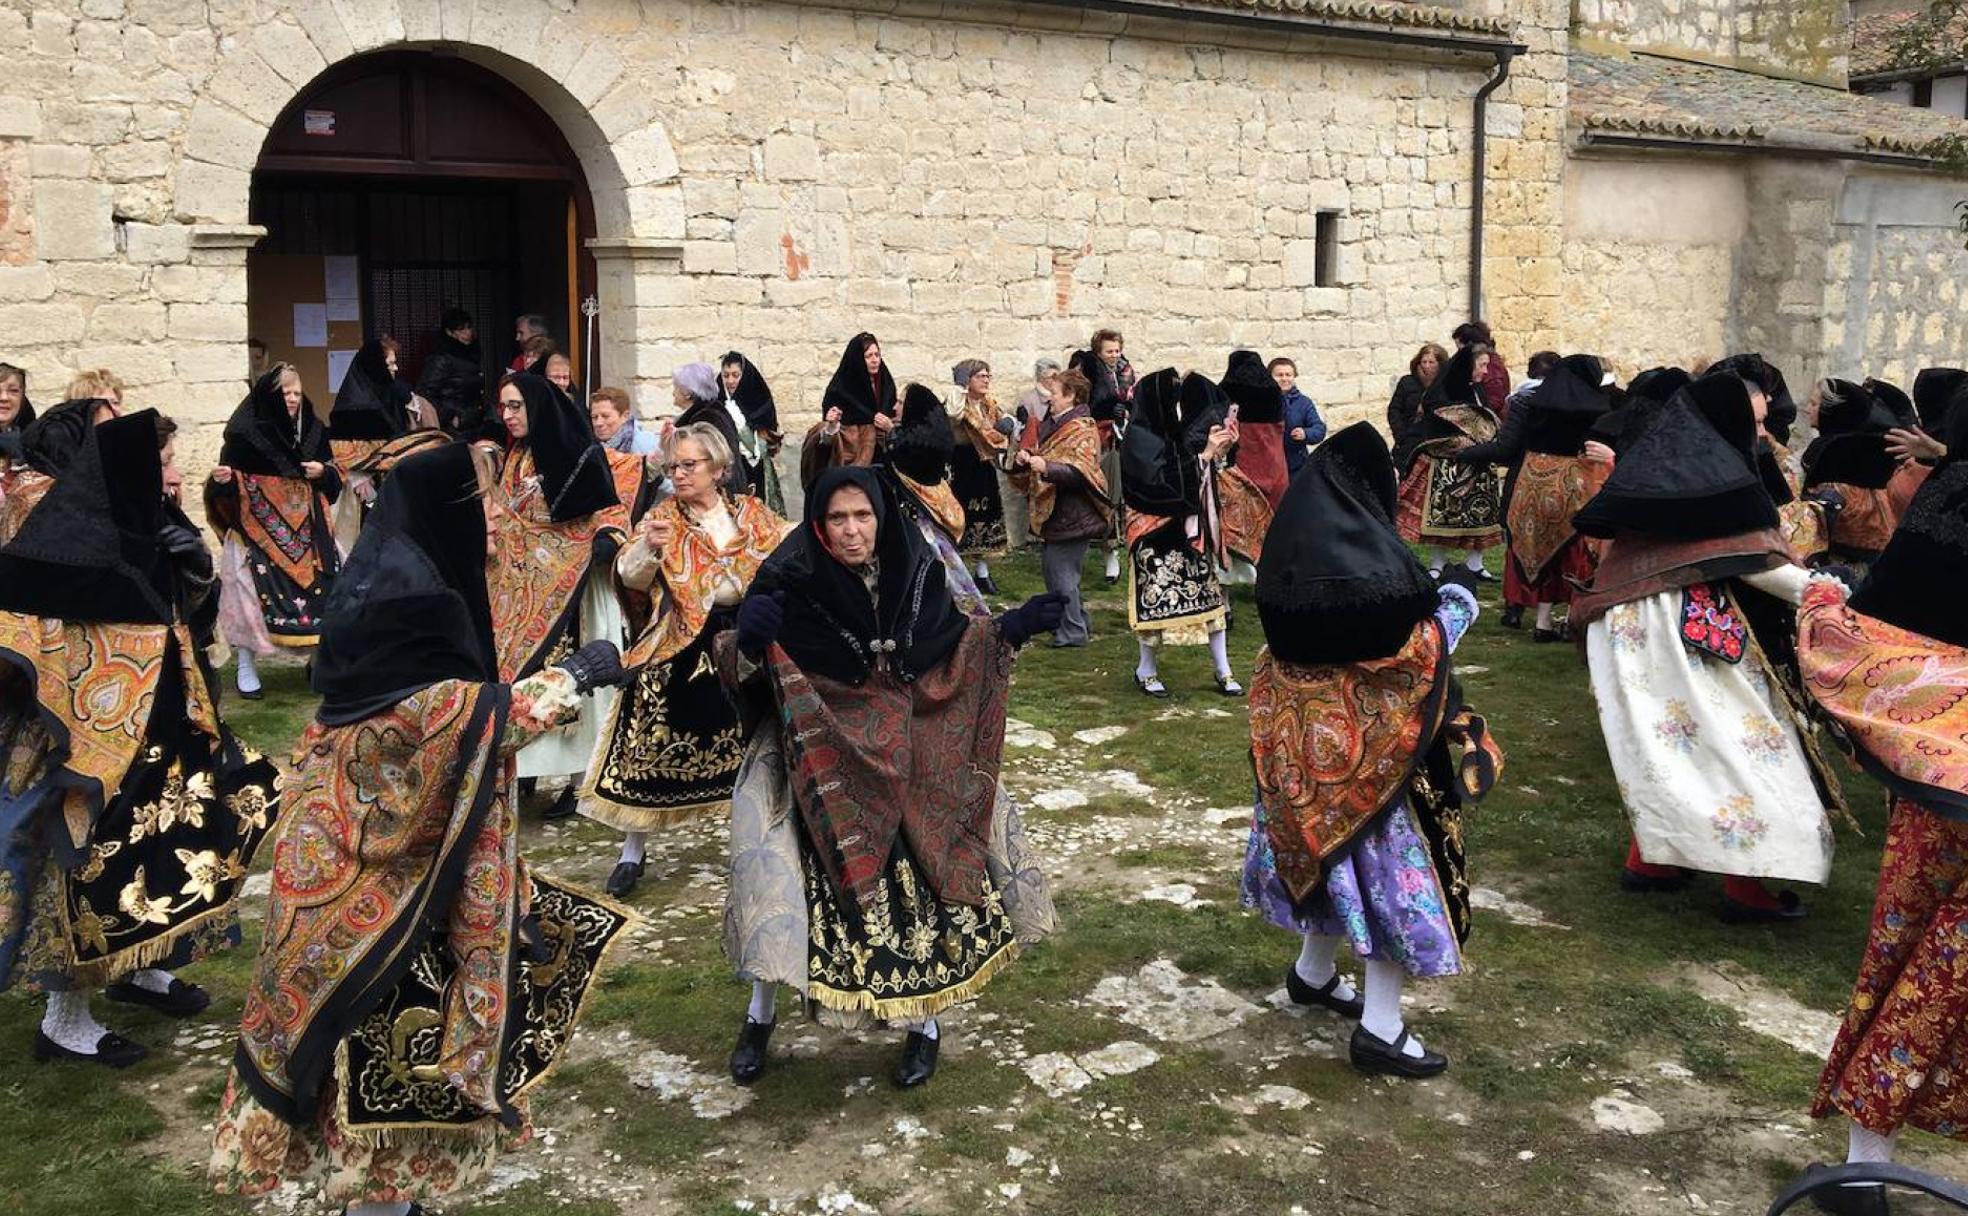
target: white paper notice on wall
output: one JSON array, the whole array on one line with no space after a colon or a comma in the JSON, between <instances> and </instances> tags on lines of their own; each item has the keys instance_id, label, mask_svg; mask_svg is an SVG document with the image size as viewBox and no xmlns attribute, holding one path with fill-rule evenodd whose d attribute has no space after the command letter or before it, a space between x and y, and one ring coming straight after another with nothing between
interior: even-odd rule
<instances>
[{"instance_id":1,"label":"white paper notice on wall","mask_svg":"<svg viewBox=\"0 0 1968 1216\"><path fill-rule=\"evenodd\" d=\"M330 296L326 304L327 318L330 322L339 321L361 321L360 301L353 297L345 298Z\"/></svg>"},{"instance_id":2,"label":"white paper notice on wall","mask_svg":"<svg viewBox=\"0 0 1968 1216\"><path fill-rule=\"evenodd\" d=\"M355 299L359 297L358 260L357 256L341 255L324 256L324 296L331 301L339 299Z\"/></svg>"},{"instance_id":3,"label":"white paper notice on wall","mask_svg":"<svg viewBox=\"0 0 1968 1216\"><path fill-rule=\"evenodd\" d=\"M330 393L338 392L357 352L353 350L331 350L327 352L328 368L328 389Z\"/></svg>"},{"instance_id":4,"label":"white paper notice on wall","mask_svg":"<svg viewBox=\"0 0 1968 1216\"><path fill-rule=\"evenodd\" d=\"M293 345L300 348L319 348L327 346L327 306L321 303L297 303L293 306L294 322L294 334Z\"/></svg>"}]
</instances>

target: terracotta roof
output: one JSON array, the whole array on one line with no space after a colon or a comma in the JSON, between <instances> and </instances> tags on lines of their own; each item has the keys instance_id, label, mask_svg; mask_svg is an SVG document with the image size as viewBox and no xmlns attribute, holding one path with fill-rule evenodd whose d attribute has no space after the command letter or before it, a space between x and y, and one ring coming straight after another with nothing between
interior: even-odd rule
<instances>
[{"instance_id":1,"label":"terracotta roof","mask_svg":"<svg viewBox=\"0 0 1968 1216\"><path fill-rule=\"evenodd\" d=\"M1508 19L1468 13L1434 5L1373 0L1160 0L1175 8L1206 8L1249 12L1258 14L1432 31L1467 33L1503 37L1511 34L1512 26Z\"/></svg>"},{"instance_id":2,"label":"terracotta roof","mask_svg":"<svg viewBox=\"0 0 1968 1216\"><path fill-rule=\"evenodd\" d=\"M1572 127L1585 133L1637 134L1691 142L1728 141L1772 148L1861 151L1875 150L1922 157L1940 138L1968 136L1968 121L1810 83L1783 80L1737 70L1641 54L1619 56L1574 50L1569 59L1569 104Z\"/></svg>"},{"instance_id":3,"label":"terracotta roof","mask_svg":"<svg viewBox=\"0 0 1968 1216\"><path fill-rule=\"evenodd\" d=\"M1961 62L1968 57L1968 11L1955 14L1944 27L1927 19L1928 5L1923 2L1909 4L1901 11L1863 14L1855 17L1849 71L1854 78Z\"/></svg>"}]
</instances>

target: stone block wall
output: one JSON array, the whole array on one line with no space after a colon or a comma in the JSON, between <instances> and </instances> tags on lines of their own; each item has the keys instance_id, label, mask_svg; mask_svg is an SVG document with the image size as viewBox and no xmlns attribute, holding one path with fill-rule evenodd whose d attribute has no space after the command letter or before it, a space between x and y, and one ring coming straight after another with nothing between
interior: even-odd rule
<instances>
[{"instance_id":1,"label":"stone block wall","mask_svg":"<svg viewBox=\"0 0 1968 1216\"><path fill-rule=\"evenodd\" d=\"M8 0L0 6L0 41L19 48L0 106L0 357L24 363L45 400L78 368L108 364L132 383L132 403L164 407L188 423L188 464L209 453L245 377L247 206L252 166L269 123L325 67L367 51L436 44L502 72L553 116L582 158L597 211L604 368L633 386L645 413L668 410L668 369L737 346L762 364L792 422L810 417L846 337L865 327L881 335L898 375L946 386L950 364L969 355L993 360L1004 393L1021 389L1033 358L1077 348L1098 324L1123 328L1138 366L1197 365L1214 374L1233 345L1294 354L1308 388L1339 417L1375 413L1418 342L1443 339L1468 308L1471 97L1491 71L1487 60L1233 30L1220 26L1005 4L734 4L700 0L257 0ZM1564 0L1484 0L1464 7L1510 11L1531 48L1492 105L1490 300L1509 355L1535 347L1561 316L1558 263L1567 8ZM1337 282L1315 282L1318 212L1338 213Z\"/></svg>"},{"instance_id":2,"label":"stone block wall","mask_svg":"<svg viewBox=\"0 0 1968 1216\"><path fill-rule=\"evenodd\" d=\"M1841 89L1846 86L1850 53L1850 0L1573 0L1573 30L1581 37L1631 49L1728 65L1748 71L1818 82Z\"/></svg>"},{"instance_id":3,"label":"stone block wall","mask_svg":"<svg viewBox=\"0 0 1968 1216\"><path fill-rule=\"evenodd\" d=\"M1924 175L1868 170L1854 172L1843 184L1827 256L1827 273L1823 284L1828 374L1855 380L1874 375L1908 388L1920 368L1938 365L1959 366L1968 361L1968 318L1960 299L1965 256L1953 208L1964 192L1962 184Z\"/></svg>"}]
</instances>

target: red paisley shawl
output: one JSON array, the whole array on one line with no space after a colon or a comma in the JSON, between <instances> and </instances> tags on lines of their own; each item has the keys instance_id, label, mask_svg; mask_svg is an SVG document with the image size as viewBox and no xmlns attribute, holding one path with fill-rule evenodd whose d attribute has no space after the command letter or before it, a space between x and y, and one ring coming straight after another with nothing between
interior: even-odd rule
<instances>
[{"instance_id":1,"label":"red paisley shawl","mask_svg":"<svg viewBox=\"0 0 1968 1216\"><path fill-rule=\"evenodd\" d=\"M865 905L877 897L882 875L898 836L903 839L938 900L976 906L984 904L987 855L1000 770L1013 650L990 621L974 619L946 661L914 682L905 684L884 667L858 687L806 674L776 645L769 649L767 662L785 725L791 783L802 820L833 888Z\"/></svg>"},{"instance_id":2,"label":"red paisley shawl","mask_svg":"<svg viewBox=\"0 0 1968 1216\"><path fill-rule=\"evenodd\" d=\"M1840 586L1816 581L1808 587L1799 614L1798 663L1807 691L1840 725L1866 765L1898 793L1955 817L1968 818L1968 651L1851 611Z\"/></svg>"},{"instance_id":3,"label":"red paisley shawl","mask_svg":"<svg viewBox=\"0 0 1968 1216\"><path fill-rule=\"evenodd\" d=\"M730 549L720 551L704 528L686 519L679 500L673 497L650 509L650 517L672 523L671 541L660 554L661 583L650 591L662 596L661 610L650 627L636 639L623 656L624 666L639 667L651 662L664 662L686 649L701 633L714 607L716 589L711 575L728 566L741 588L749 587L758 569L792 527L752 495L737 495L727 505L739 533Z\"/></svg>"},{"instance_id":4,"label":"red paisley shawl","mask_svg":"<svg viewBox=\"0 0 1968 1216\"><path fill-rule=\"evenodd\" d=\"M1447 650L1440 625L1432 619L1420 623L1402 650L1392 657L1356 664L1304 667L1279 662L1266 649L1260 653L1249 691L1253 765L1281 880L1295 901L1302 901L1321 884L1326 861L1372 822L1404 790L1442 725L1447 689Z\"/></svg>"},{"instance_id":5,"label":"red paisley shawl","mask_svg":"<svg viewBox=\"0 0 1968 1216\"><path fill-rule=\"evenodd\" d=\"M1263 543L1274 516L1273 502L1264 489L1237 466L1221 471L1214 481L1220 510L1224 545L1231 552L1255 564L1261 559Z\"/></svg>"},{"instance_id":6,"label":"red paisley shawl","mask_svg":"<svg viewBox=\"0 0 1968 1216\"><path fill-rule=\"evenodd\" d=\"M1576 534L1570 520L1598 492L1612 469L1610 464L1554 454L1526 452L1512 489L1507 516L1510 549L1529 581L1536 582Z\"/></svg>"},{"instance_id":7,"label":"red paisley shawl","mask_svg":"<svg viewBox=\"0 0 1968 1216\"><path fill-rule=\"evenodd\" d=\"M618 504L574 520L553 522L528 449L521 448L508 458L500 480L504 512L499 516L487 567L487 583L501 680L511 680L540 666L574 617L595 555L597 538L608 532L618 547L628 527L628 509Z\"/></svg>"}]
</instances>

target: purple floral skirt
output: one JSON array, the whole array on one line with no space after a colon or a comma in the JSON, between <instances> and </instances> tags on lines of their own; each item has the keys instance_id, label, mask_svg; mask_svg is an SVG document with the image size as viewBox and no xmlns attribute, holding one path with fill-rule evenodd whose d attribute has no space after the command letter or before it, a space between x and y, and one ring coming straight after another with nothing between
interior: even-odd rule
<instances>
[{"instance_id":1,"label":"purple floral skirt","mask_svg":"<svg viewBox=\"0 0 1968 1216\"><path fill-rule=\"evenodd\" d=\"M1281 928L1295 932L1346 937L1359 959L1394 961L1415 977L1449 976L1461 973L1460 948L1428 846L1404 800L1396 800L1345 852L1330 862L1325 881L1300 915L1276 872L1275 858L1260 804L1255 807L1241 880L1241 901Z\"/></svg>"}]
</instances>

